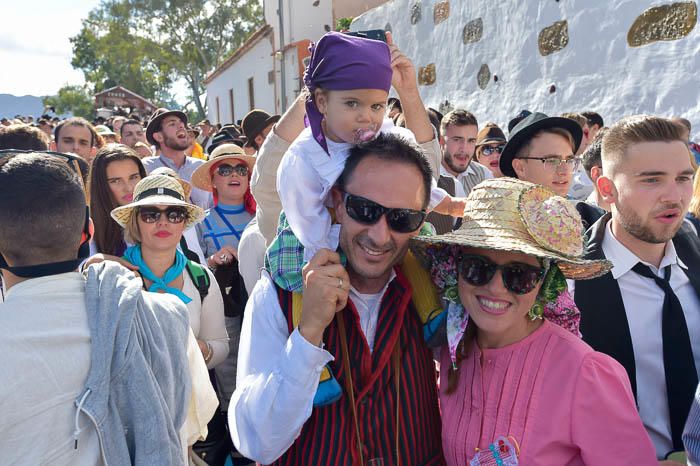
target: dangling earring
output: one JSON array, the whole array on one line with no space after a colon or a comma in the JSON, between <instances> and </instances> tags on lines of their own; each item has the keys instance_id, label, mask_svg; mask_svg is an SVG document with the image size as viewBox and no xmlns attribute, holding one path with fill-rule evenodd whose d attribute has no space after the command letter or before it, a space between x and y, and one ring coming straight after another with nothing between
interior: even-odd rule
<instances>
[{"instance_id":1,"label":"dangling earring","mask_svg":"<svg viewBox=\"0 0 700 466\"><path fill-rule=\"evenodd\" d=\"M540 298L538 297L535 303L528 312L529 319L533 321L538 319L542 319L543 317L544 306L543 305Z\"/></svg>"}]
</instances>

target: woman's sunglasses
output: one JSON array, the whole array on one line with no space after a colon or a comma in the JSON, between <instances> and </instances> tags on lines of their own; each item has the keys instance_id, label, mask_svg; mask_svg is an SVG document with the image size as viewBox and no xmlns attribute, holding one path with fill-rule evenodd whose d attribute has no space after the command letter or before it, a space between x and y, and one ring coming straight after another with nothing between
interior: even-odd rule
<instances>
[{"instance_id":1,"label":"woman's sunglasses","mask_svg":"<svg viewBox=\"0 0 700 466\"><path fill-rule=\"evenodd\" d=\"M489 156L497 152L497 153L501 154L505 146L504 145L500 145L495 147L487 146L481 148L481 153L484 155Z\"/></svg>"},{"instance_id":2,"label":"woman's sunglasses","mask_svg":"<svg viewBox=\"0 0 700 466\"><path fill-rule=\"evenodd\" d=\"M526 294L533 290L536 286L544 277L546 272L545 268L514 262L501 265L495 263L485 257L477 255L462 255L459 261L459 272L462 279L471 285L476 286L483 286L490 282L493 278L497 270L500 270L504 286L509 291L519 295Z\"/></svg>"},{"instance_id":3,"label":"woman's sunglasses","mask_svg":"<svg viewBox=\"0 0 700 466\"><path fill-rule=\"evenodd\" d=\"M375 202L365 198L347 193L345 193L344 200L345 207L348 214L353 220L366 225L371 225L376 224L383 215L386 215L387 224L393 230L399 233L408 233L413 232L420 228L427 215L425 211L401 208L387 208Z\"/></svg>"},{"instance_id":4,"label":"woman's sunglasses","mask_svg":"<svg viewBox=\"0 0 700 466\"><path fill-rule=\"evenodd\" d=\"M172 207L162 210L155 208L140 208L138 214L141 220L145 223L150 223L148 224L156 223L160 218L162 214L165 214L169 223L176 224L185 222L188 218L188 214L186 209L179 207Z\"/></svg>"},{"instance_id":5,"label":"woman's sunglasses","mask_svg":"<svg viewBox=\"0 0 700 466\"><path fill-rule=\"evenodd\" d=\"M237 165L233 166L228 164L222 164L217 167L217 171L218 175L225 177L229 176L234 173L244 177L248 176L249 170L247 165Z\"/></svg>"}]
</instances>

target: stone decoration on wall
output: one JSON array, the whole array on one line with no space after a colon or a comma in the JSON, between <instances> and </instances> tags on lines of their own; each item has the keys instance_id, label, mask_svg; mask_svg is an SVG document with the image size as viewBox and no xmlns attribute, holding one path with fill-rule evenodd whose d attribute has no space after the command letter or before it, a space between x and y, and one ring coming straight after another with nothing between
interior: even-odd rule
<instances>
[{"instance_id":1,"label":"stone decoration on wall","mask_svg":"<svg viewBox=\"0 0 700 466\"><path fill-rule=\"evenodd\" d=\"M483 23L482 18L477 18L467 23L464 28L462 38L464 44L474 43L480 41L483 35Z\"/></svg>"},{"instance_id":2,"label":"stone decoration on wall","mask_svg":"<svg viewBox=\"0 0 700 466\"><path fill-rule=\"evenodd\" d=\"M433 14L434 24L436 25L444 21L449 17L450 11L450 5L449 0L445 0L439 2L435 4L434 9L434 16Z\"/></svg>"},{"instance_id":3,"label":"stone decoration on wall","mask_svg":"<svg viewBox=\"0 0 700 466\"><path fill-rule=\"evenodd\" d=\"M444 100L446 101L440 103L439 108L439 112L444 115L450 112L450 111L454 110L454 106L448 101L450 100Z\"/></svg>"},{"instance_id":4,"label":"stone decoration on wall","mask_svg":"<svg viewBox=\"0 0 700 466\"><path fill-rule=\"evenodd\" d=\"M411 10L411 24L414 25L418 23L421 20L422 16L422 11L421 4L420 0L418 1L412 5Z\"/></svg>"},{"instance_id":5,"label":"stone decoration on wall","mask_svg":"<svg viewBox=\"0 0 700 466\"><path fill-rule=\"evenodd\" d=\"M561 50L567 46L569 40L568 27L568 22L565 20L554 22L551 26L543 28L540 32L538 38L538 45L539 51L542 56L546 56Z\"/></svg>"},{"instance_id":6,"label":"stone decoration on wall","mask_svg":"<svg viewBox=\"0 0 700 466\"><path fill-rule=\"evenodd\" d=\"M434 62L425 66L419 68L418 77L418 83L421 85L433 85L436 81L436 68Z\"/></svg>"},{"instance_id":7,"label":"stone decoration on wall","mask_svg":"<svg viewBox=\"0 0 700 466\"><path fill-rule=\"evenodd\" d=\"M487 64L483 64L480 68L477 75L477 82L479 87L483 90L487 87L490 81L491 77L491 73L489 68Z\"/></svg>"},{"instance_id":8,"label":"stone decoration on wall","mask_svg":"<svg viewBox=\"0 0 700 466\"><path fill-rule=\"evenodd\" d=\"M660 41L669 41L681 39L689 34L695 27L697 20L697 6L695 1L689 2L680 2L648 8L634 21L627 34L627 42L630 47L638 47Z\"/></svg>"}]
</instances>

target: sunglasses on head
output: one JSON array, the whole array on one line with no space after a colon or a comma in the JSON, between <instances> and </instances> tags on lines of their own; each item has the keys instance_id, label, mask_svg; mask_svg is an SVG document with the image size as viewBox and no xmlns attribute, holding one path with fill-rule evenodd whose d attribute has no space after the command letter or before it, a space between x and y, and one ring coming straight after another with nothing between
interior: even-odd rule
<instances>
[{"instance_id":1,"label":"sunglasses on head","mask_svg":"<svg viewBox=\"0 0 700 466\"><path fill-rule=\"evenodd\" d=\"M229 164L222 164L217 167L217 173L221 176L225 176L223 177L229 176L234 173L244 177L248 175L249 170L247 165L237 165L233 166Z\"/></svg>"},{"instance_id":2,"label":"sunglasses on head","mask_svg":"<svg viewBox=\"0 0 700 466\"><path fill-rule=\"evenodd\" d=\"M497 270L501 270L501 275L504 286L509 291L519 295L526 294L533 290L536 286L544 277L547 270L542 267L537 267L527 264L517 262L513 262L501 265L495 263L484 256L474 255L462 255L459 260L459 273L463 280L474 286L483 286L490 282L493 278Z\"/></svg>"},{"instance_id":3,"label":"sunglasses on head","mask_svg":"<svg viewBox=\"0 0 700 466\"><path fill-rule=\"evenodd\" d=\"M162 214L165 214L169 223L177 224L185 222L188 218L188 214L186 209L181 207L170 207L164 210L150 207L139 208L138 214L141 220L145 223L156 223L160 218Z\"/></svg>"},{"instance_id":4,"label":"sunglasses on head","mask_svg":"<svg viewBox=\"0 0 700 466\"><path fill-rule=\"evenodd\" d=\"M377 223L383 215L386 215L387 224L393 230L399 233L408 233L413 232L420 228L427 215L425 211L401 208L387 208L375 202L365 198L347 193L344 194L344 202L347 213L353 220L366 225L372 225Z\"/></svg>"},{"instance_id":5,"label":"sunglasses on head","mask_svg":"<svg viewBox=\"0 0 700 466\"><path fill-rule=\"evenodd\" d=\"M489 156L496 152L500 154L501 154L505 146L506 145L501 145L494 147L488 146L482 147L481 151L483 155Z\"/></svg>"}]
</instances>

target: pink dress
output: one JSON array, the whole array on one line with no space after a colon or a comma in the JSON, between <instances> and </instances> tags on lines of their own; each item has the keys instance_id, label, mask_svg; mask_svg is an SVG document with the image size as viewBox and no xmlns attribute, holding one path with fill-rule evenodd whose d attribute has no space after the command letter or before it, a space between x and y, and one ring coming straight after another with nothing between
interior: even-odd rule
<instances>
[{"instance_id":1,"label":"pink dress","mask_svg":"<svg viewBox=\"0 0 700 466\"><path fill-rule=\"evenodd\" d=\"M448 466L467 466L479 449L483 457L490 457L489 446L499 437L509 438L520 447L518 464L528 466L607 465L658 465L654 448L638 415L627 375L622 366L607 355L596 352L585 343L557 325L545 320L542 326L521 341L503 348L482 350L473 342L470 355L459 364L459 382L455 391L447 395L447 368L451 364L447 347L442 348L440 395L444 455Z\"/></svg>"}]
</instances>

